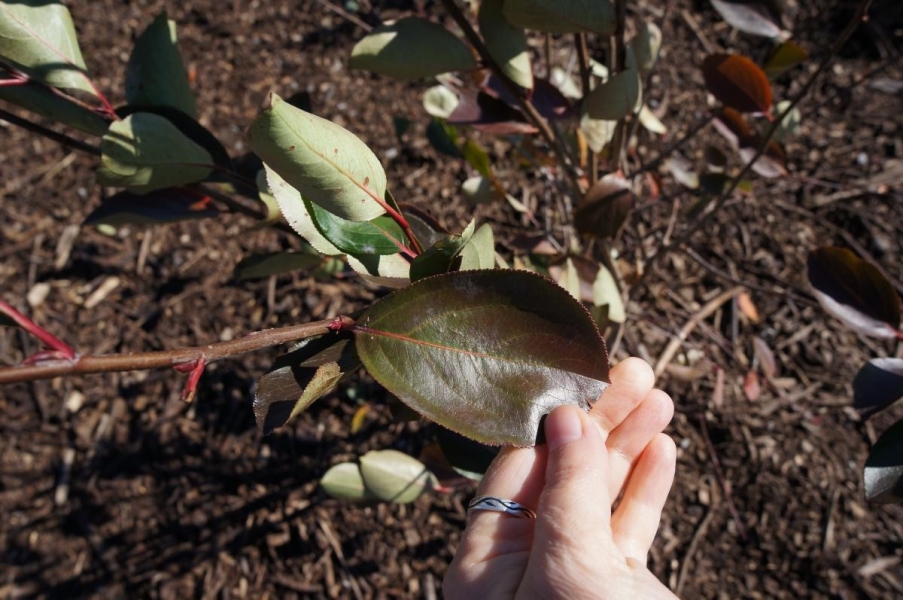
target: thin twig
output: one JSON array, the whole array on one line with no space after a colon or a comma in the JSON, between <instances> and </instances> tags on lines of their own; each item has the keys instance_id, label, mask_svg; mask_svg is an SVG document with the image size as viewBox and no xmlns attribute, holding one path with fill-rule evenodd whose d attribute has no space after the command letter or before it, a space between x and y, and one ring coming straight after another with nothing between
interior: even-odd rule
<instances>
[{"instance_id":1,"label":"thin twig","mask_svg":"<svg viewBox=\"0 0 903 600\"><path fill-rule=\"evenodd\" d=\"M100 156L101 152L99 148L47 128L11 113L0 108L0 118L10 123L54 141L72 149L80 151L95 156Z\"/></svg>"},{"instance_id":2,"label":"thin twig","mask_svg":"<svg viewBox=\"0 0 903 600\"><path fill-rule=\"evenodd\" d=\"M702 434L708 451L712 461L715 473L723 492L730 511L738 529L738 533L743 541L747 541L746 529L734 504L730 490L727 484L718 458L708 432L705 415L700 413L699 420Z\"/></svg>"},{"instance_id":3,"label":"thin twig","mask_svg":"<svg viewBox=\"0 0 903 600\"><path fill-rule=\"evenodd\" d=\"M689 567L695 554L700 541L705 534L714 516L714 510L710 507L706 514L695 531L690 543L684 556L679 572L677 583L674 592L679 598L682 594L682 591L689 571Z\"/></svg>"},{"instance_id":4,"label":"thin twig","mask_svg":"<svg viewBox=\"0 0 903 600\"><path fill-rule=\"evenodd\" d=\"M697 313L693 315L680 331L677 336L670 341L656 363L654 370L655 376L659 377L674 357L679 349L681 345L698 325L702 321L710 316L716 311L725 303L741 293L745 288L738 286L725 291L711 300L701 309Z\"/></svg>"},{"instance_id":5,"label":"thin twig","mask_svg":"<svg viewBox=\"0 0 903 600\"><path fill-rule=\"evenodd\" d=\"M327 9L336 13L352 23L353 23L368 33L374 28L340 6L326 0L315 0L320 4Z\"/></svg>"},{"instance_id":6,"label":"thin twig","mask_svg":"<svg viewBox=\"0 0 903 600\"><path fill-rule=\"evenodd\" d=\"M778 116L773 119L755 154L733 178L725 191L714 200L712 208L700 217L692 222L684 233L669 244L661 248L650 257L636 285L640 284L651 270L652 266L676 248L688 242L692 235L709 223L731 197L755 163L765 152L773 136L785 118L809 92L818 78L827 68L865 17L872 0L861 0L855 16L848 24L828 53L800 90Z\"/></svg>"},{"instance_id":7,"label":"thin twig","mask_svg":"<svg viewBox=\"0 0 903 600\"><path fill-rule=\"evenodd\" d=\"M531 125L535 126L546 143L551 149L566 175L577 197L581 197L583 192L576 169L563 150L556 142L554 135L549 125L536 109L530 101L525 98L521 89L508 77L504 73L499 65L492 57L482 40L457 4L455 0L442 0L442 4L461 29L468 41L478 53L484 66L488 67L505 87L509 94L513 97Z\"/></svg>"},{"instance_id":8,"label":"thin twig","mask_svg":"<svg viewBox=\"0 0 903 600\"><path fill-rule=\"evenodd\" d=\"M653 169L666 159L672 156L675 151L676 151L705 127L715 118L713 113L698 122L678 139L661 152L653 159L642 164L634 175L640 175Z\"/></svg>"},{"instance_id":9,"label":"thin twig","mask_svg":"<svg viewBox=\"0 0 903 600\"><path fill-rule=\"evenodd\" d=\"M591 74L589 53L586 40L586 35L582 32L575 34L575 42L577 49L577 53L581 82L581 89L584 98L591 92ZM592 188L595 184L598 178L598 166L595 153L590 150L588 162L589 170L589 187Z\"/></svg>"},{"instance_id":10,"label":"thin twig","mask_svg":"<svg viewBox=\"0 0 903 600\"><path fill-rule=\"evenodd\" d=\"M233 357L270 347L325 334L336 329L337 318L287 327L262 330L231 341L215 343L204 346L177 349L165 351L108 355L78 355L72 360L49 360L27 365L20 365L0 368L0 384L12 383L63 376L167 368L202 360L207 364L224 358ZM342 321L353 322L349 317L340 317Z\"/></svg>"}]
</instances>

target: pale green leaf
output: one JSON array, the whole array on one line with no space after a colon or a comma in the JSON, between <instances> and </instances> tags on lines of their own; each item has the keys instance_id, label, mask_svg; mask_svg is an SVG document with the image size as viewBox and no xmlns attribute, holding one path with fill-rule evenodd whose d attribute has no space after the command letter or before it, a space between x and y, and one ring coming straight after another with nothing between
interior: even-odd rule
<instances>
[{"instance_id":1,"label":"pale green leaf","mask_svg":"<svg viewBox=\"0 0 903 600\"><path fill-rule=\"evenodd\" d=\"M112 123L101 144L102 165L98 170L98 181L103 185L126 187L135 192L144 193L159 189L202 181L212 172L214 162L209 152L185 136L168 120L156 114L137 112L124 119Z\"/></svg>"},{"instance_id":2,"label":"pale green leaf","mask_svg":"<svg viewBox=\"0 0 903 600\"><path fill-rule=\"evenodd\" d=\"M498 193L494 185L487 178L480 176L474 176L464 181L461 188L462 194L472 205L487 204L499 199Z\"/></svg>"},{"instance_id":3,"label":"pale green leaf","mask_svg":"<svg viewBox=\"0 0 903 600\"><path fill-rule=\"evenodd\" d=\"M424 493L437 487L438 483L435 477L424 464L412 457L396 450L369 451L360 458L360 471L367 490L382 501L401 503L411 503Z\"/></svg>"},{"instance_id":4,"label":"pale green leaf","mask_svg":"<svg viewBox=\"0 0 903 600\"><path fill-rule=\"evenodd\" d=\"M504 16L509 23L517 27L551 33L577 33L584 32L611 35L616 31L616 20L614 6L609 0L505 0L503 7Z\"/></svg>"},{"instance_id":5,"label":"pale green leaf","mask_svg":"<svg viewBox=\"0 0 903 600\"><path fill-rule=\"evenodd\" d=\"M191 91L186 71L177 44L176 23L168 19L165 12L158 15L136 41L127 65L125 91L128 104L142 106L166 106L178 109L193 118L197 118L197 111L194 97Z\"/></svg>"},{"instance_id":6,"label":"pale green leaf","mask_svg":"<svg viewBox=\"0 0 903 600\"><path fill-rule=\"evenodd\" d=\"M423 104L427 113L434 117L446 119L452 114L459 103L459 98L454 92L444 85L438 85L430 88L424 93L423 100Z\"/></svg>"},{"instance_id":7,"label":"pale green leaf","mask_svg":"<svg viewBox=\"0 0 903 600\"><path fill-rule=\"evenodd\" d=\"M386 186L386 175L377 157L359 138L338 125L294 107L272 93L269 107L252 124L249 133L251 148L267 165L305 198L339 217L354 221L368 221L385 212L380 203L384 201Z\"/></svg>"},{"instance_id":8,"label":"pale green leaf","mask_svg":"<svg viewBox=\"0 0 903 600\"><path fill-rule=\"evenodd\" d=\"M648 71L652 69L657 59L662 43L662 32L656 24L650 21L642 24L632 39L629 44L636 58L638 68L642 71Z\"/></svg>"},{"instance_id":9,"label":"pale green leaf","mask_svg":"<svg viewBox=\"0 0 903 600\"><path fill-rule=\"evenodd\" d=\"M533 76L529 48L525 31L521 28L512 26L503 16L503 0L481 0L478 16L478 24L485 44L491 57L498 64L505 75L520 87L527 89L533 89Z\"/></svg>"},{"instance_id":10,"label":"pale green leaf","mask_svg":"<svg viewBox=\"0 0 903 600\"><path fill-rule=\"evenodd\" d=\"M492 269L495 265L495 247L493 231L488 224L483 224L473 235L460 252L461 260L460 270Z\"/></svg>"},{"instance_id":11,"label":"pale green leaf","mask_svg":"<svg viewBox=\"0 0 903 600\"><path fill-rule=\"evenodd\" d=\"M420 17L406 17L389 24L384 24L376 28L354 46L348 68L365 70L400 79L415 79L432 76L451 71L464 71L476 69L477 64L468 46L441 25Z\"/></svg>"},{"instance_id":12,"label":"pale green leaf","mask_svg":"<svg viewBox=\"0 0 903 600\"><path fill-rule=\"evenodd\" d=\"M258 170L255 180L259 198L266 208L266 216L261 221L257 223L257 227L262 227L271 225L277 222L281 215L279 205L268 184L266 168Z\"/></svg>"},{"instance_id":13,"label":"pale green leaf","mask_svg":"<svg viewBox=\"0 0 903 600\"><path fill-rule=\"evenodd\" d=\"M15 86L0 86L0 99L22 107L32 112L98 137L103 136L109 126L109 122L96 113L55 94L48 88L38 85L17 85Z\"/></svg>"},{"instance_id":14,"label":"pale green leaf","mask_svg":"<svg viewBox=\"0 0 903 600\"><path fill-rule=\"evenodd\" d=\"M627 69L614 75L591 91L584 99L584 111L592 120L619 120L634 112L640 99L640 83L639 74L636 69Z\"/></svg>"},{"instance_id":15,"label":"pale green leaf","mask_svg":"<svg viewBox=\"0 0 903 600\"><path fill-rule=\"evenodd\" d=\"M610 143L615 133L618 122L617 120L613 120L593 119L584 113L580 122L580 130L584 135L590 148L594 153L598 153L602 151L606 145Z\"/></svg>"},{"instance_id":16,"label":"pale green leaf","mask_svg":"<svg viewBox=\"0 0 903 600\"><path fill-rule=\"evenodd\" d=\"M617 323L623 323L626 319L626 313L621 294L618 290L614 278L608 269L603 265L599 265L599 270L593 285L593 303L597 306L607 306L608 311L607 314L610 321Z\"/></svg>"},{"instance_id":17,"label":"pale green leaf","mask_svg":"<svg viewBox=\"0 0 903 600\"><path fill-rule=\"evenodd\" d=\"M320 480L320 485L329 496L339 499L357 501L375 500L375 497L366 487L358 464L348 462L335 465L328 470Z\"/></svg>"},{"instance_id":18,"label":"pale green leaf","mask_svg":"<svg viewBox=\"0 0 903 600\"><path fill-rule=\"evenodd\" d=\"M87 69L80 50L71 16L67 8L61 4L44 0L21 0L14 2L0 2L0 56L32 77L50 86L68 90L78 90L96 97L96 92L87 73Z\"/></svg>"}]
</instances>

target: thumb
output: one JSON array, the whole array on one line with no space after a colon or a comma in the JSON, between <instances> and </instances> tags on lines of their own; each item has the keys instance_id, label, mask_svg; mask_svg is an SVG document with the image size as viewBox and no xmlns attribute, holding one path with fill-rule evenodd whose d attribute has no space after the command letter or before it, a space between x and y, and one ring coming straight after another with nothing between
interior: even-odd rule
<instances>
[{"instance_id":1,"label":"thumb","mask_svg":"<svg viewBox=\"0 0 903 600\"><path fill-rule=\"evenodd\" d=\"M597 534L610 529L611 513L611 500L608 487L608 452L598 428L588 415L575 406L561 406L552 411L546 419L545 430L548 452L545 483L539 502L536 529L536 545L542 542L558 543L565 541L568 546L579 546L581 540L586 540L588 531Z\"/></svg>"}]
</instances>

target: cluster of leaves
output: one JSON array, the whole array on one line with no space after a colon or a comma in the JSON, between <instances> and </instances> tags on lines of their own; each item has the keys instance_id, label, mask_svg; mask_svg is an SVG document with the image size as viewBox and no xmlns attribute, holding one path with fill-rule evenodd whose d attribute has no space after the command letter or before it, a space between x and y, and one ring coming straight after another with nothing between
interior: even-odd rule
<instances>
[{"instance_id":1,"label":"cluster of leaves","mask_svg":"<svg viewBox=\"0 0 903 600\"><path fill-rule=\"evenodd\" d=\"M875 265L861 259L849 250L837 247L823 247L811 252L808 259L808 277L819 302L827 312L858 333L872 337L890 339L903 339L901 329L901 300L894 287ZM864 481L866 494L869 499L880 502L903 502L903 418L887 429L875 443L865 464ZM871 358L858 372L853 383L854 396L853 405L864 420L903 399L903 358Z\"/></svg>"}]
</instances>

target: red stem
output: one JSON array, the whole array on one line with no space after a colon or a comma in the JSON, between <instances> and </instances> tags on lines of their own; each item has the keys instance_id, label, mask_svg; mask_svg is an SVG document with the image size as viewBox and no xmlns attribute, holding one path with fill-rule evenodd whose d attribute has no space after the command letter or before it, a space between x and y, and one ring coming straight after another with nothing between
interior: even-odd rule
<instances>
[{"instance_id":1,"label":"red stem","mask_svg":"<svg viewBox=\"0 0 903 600\"><path fill-rule=\"evenodd\" d=\"M201 358L207 364L219 359L237 356L262 349L303 339L327 334L335 328L336 318L282 328L259 331L231 341L211 344L203 346L164 351L110 355L75 355L70 349L71 357L63 360L44 360L27 365L0 367L0 384L46 379L60 376L168 368L189 364L193 374ZM354 324L350 317L341 317L337 322Z\"/></svg>"},{"instance_id":2,"label":"red stem","mask_svg":"<svg viewBox=\"0 0 903 600\"><path fill-rule=\"evenodd\" d=\"M32 320L21 313L4 301L0 299L0 311L12 319L17 325L42 341L44 345L53 351L55 356L71 360L76 359L76 354L70 346L38 325Z\"/></svg>"}]
</instances>

